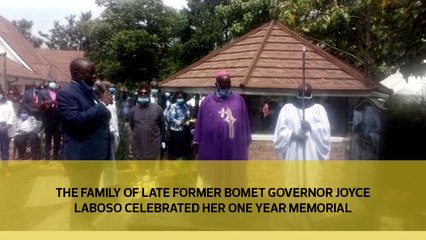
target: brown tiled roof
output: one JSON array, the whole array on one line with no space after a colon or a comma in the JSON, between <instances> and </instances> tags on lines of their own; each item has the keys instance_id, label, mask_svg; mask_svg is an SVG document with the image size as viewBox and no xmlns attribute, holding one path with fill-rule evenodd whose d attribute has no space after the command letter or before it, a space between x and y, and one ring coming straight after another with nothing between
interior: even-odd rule
<instances>
[{"instance_id":1,"label":"brown tiled roof","mask_svg":"<svg viewBox=\"0 0 426 240\"><path fill-rule=\"evenodd\" d=\"M13 24L6 19L0 16L0 35L10 47L31 69L31 71L19 62L15 62L9 59L7 60L6 67L7 74L19 77L19 76L39 80L56 80L62 82L66 82L70 80L69 65L71 61L75 58L84 56L84 52L82 51L55 50L43 49L36 49L17 29Z\"/></svg>"},{"instance_id":2,"label":"brown tiled roof","mask_svg":"<svg viewBox=\"0 0 426 240\"><path fill-rule=\"evenodd\" d=\"M6 74L9 76L18 77L22 77L31 79L35 79L42 80L39 75L31 71L22 65L8 58L7 57L6 64ZM0 62L3 64L3 60L1 58Z\"/></svg>"},{"instance_id":3,"label":"brown tiled roof","mask_svg":"<svg viewBox=\"0 0 426 240\"><path fill-rule=\"evenodd\" d=\"M281 95L287 95L284 93L292 93L303 80L303 45L305 49L305 80L318 92L333 92L337 93L342 91L366 94L376 89L378 85L364 77L359 71L321 49L275 20L272 20L228 44L161 82L163 88L183 88L187 90L214 87L214 73L220 69L226 69L230 72L233 86L243 92L250 94L256 94L256 92L275 92Z\"/></svg>"},{"instance_id":4,"label":"brown tiled roof","mask_svg":"<svg viewBox=\"0 0 426 240\"><path fill-rule=\"evenodd\" d=\"M41 49L37 49L37 51L42 57L48 61L49 65L38 65L37 67L42 71L44 76L48 79L53 79L58 81L65 82L69 81L71 78L69 70L69 66L71 61L76 58L80 57L84 57L84 51L61 50ZM40 69L43 68L43 70Z\"/></svg>"},{"instance_id":5,"label":"brown tiled roof","mask_svg":"<svg viewBox=\"0 0 426 240\"><path fill-rule=\"evenodd\" d=\"M36 53L35 49L31 43L25 38L23 34L19 32L17 28L10 22L6 19L0 15L0 35L7 43L25 63L29 65L34 64L41 64L45 63L44 59L43 59Z\"/></svg>"}]
</instances>

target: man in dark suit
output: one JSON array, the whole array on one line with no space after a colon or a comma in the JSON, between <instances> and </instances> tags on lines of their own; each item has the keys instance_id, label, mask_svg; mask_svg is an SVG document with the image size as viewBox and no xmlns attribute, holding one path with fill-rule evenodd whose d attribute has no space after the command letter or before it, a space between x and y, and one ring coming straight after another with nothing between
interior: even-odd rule
<instances>
[{"instance_id":1,"label":"man in dark suit","mask_svg":"<svg viewBox=\"0 0 426 240\"><path fill-rule=\"evenodd\" d=\"M57 86L56 81L48 81L47 89L41 89L38 94L38 99L40 115L41 120L43 124L45 137L44 140L44 147L45 152L44 159L48 160L51 159L51 154L52 146L53 144L53 159L58 159L59 148L60 144L59 118L57 112L56 96L57 92Z\"/></svg>"},{"instance_id":2,"label":"man in dark suit","mask_svg":"<svg viewBox=\"0 0 426 240\"><path fill-rule=\"evenodd\" d=\"M109 122L111 115L106 106L112 103L112 96L109 92L105 92L100 99L94 95L93 86L96 80L95 67L93 62L85 58L78 58L71 61L70 68L72 81L60 89L57 94L57 102L58 112L62 126L63 134L63 144L61 148L60 158L67 160L107 160L111 158L110 145L110 137Z\"/></svg>"},{"instance_id":3,"label":"man in dark suit","mask_svg":"<svg viewBox=\"0 0 426 240\"><path fill-rule=\"evenodd\" d=\"M95 64L91 61L85 58L76 58L71 62L70 67L72 81L64 86L58 91L56 96L58 113L63 132L63 142L60 153L60 159L69 160L107 160L111 159L111 140L109 124L111 114L106 106L113 103L112 95L107 91L102 94L100 98L96 97L93 88L96 79L95 68ZM103 168L103 162L99 161L63 161L64 167L69 178L70 186L75 188L90 187L99 187L100 178ZM79 213L76 214L71 206L70 211L70 230L94 230L93 220L94 215L90 214L86 215ZM84 197L72 198L70 206L79 205L89 200Z\"/></svg>"}]
</instances>

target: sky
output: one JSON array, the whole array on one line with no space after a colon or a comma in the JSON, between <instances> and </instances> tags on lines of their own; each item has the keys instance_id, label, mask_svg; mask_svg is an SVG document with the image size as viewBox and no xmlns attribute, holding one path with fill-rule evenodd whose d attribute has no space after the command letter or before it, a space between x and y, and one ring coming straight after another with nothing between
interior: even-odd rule
<instances>
[{"instance_id":1,"label":"sky","mask_svg":"<svg viewBox=\"0 0 426 240\"><path fill-rule=\"evenodd\" d=\"M4 17L10 21L24 19L33 21L33 33L36 34L39 30L48 34L48 30L52 28L55 20L59 20L61 23L65 23L65 17L73 14L79 16L81 12L92 11L93 17L98 17L104 8L97 7L94 0L0 0L0 15ZM162 0L167 5L179 9L186 5L186 0Z\"/></svg>"}]
</instances>

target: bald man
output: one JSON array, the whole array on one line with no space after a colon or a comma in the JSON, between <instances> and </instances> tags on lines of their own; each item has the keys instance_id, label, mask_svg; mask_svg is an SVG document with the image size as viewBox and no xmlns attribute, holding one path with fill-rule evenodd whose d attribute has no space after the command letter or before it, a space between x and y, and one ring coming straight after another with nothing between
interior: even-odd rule
<instances>
[{"instance_id":1,"label":"bald man","mask_svg":"<svg viewBox=\"0 0 426 240\"><path fill-rule=\"evenodd\" d=\"M57 96L58 113L61 121L64 134L63 145L61 149L60 158L66 160L106 160L111 159L109 122L111 117L110 111L108 110L107 105L112 104L112 95L108 93L103 94L100 99L94 94L93 87L96 80L95 68L95 64L87 58L75 58L70 65L70 69L72 80L58 91Z\"/></svg>"}]
</instances>

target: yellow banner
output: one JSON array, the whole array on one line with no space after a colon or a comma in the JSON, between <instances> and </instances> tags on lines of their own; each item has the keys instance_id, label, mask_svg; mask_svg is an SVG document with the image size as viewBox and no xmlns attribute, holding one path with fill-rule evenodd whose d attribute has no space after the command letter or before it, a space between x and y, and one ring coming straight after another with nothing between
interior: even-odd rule
<instances>
[{"instance_id":1,"label":"yellow banner","mask_svg":"<svg viewBox=\"0 0 426 240\"><path fill-rule=\"evenodd\" d=\"M426 188L422 187L426 180L426 161L255 161L244 161L11 161L1 166L0 197L0 231L66 231L70 230L109 231L214 231L218 230L233 231L421 231L426 230Z\"/></svg>"},{"instance_id":2,"label":"yellow banner","mask_svg":"<svg viewBox=\"0 0 426 240\"><path fill-rule=\"evenodd\" d=\"M153 231L147 232L114 232L110 231L106 232L65 232L41 231L39 232L1 232L0 235L4 239L40 239L44 240L71 239L141 239L178 239L176 240L204 239L208 240L213 239L245 239L249 240L268 239L286 239L309 240L315 239L322 240L339 240L343 239L348 240L371 239L385 239L390 240L399 239L425 239L426 234L423 232L372 232L349 231L339 232L312 231L302 232L297 231L285 232L270 231L266 232L250 231L243 232L227 231L210 231L206 232L196 231L177 231L157 232Z\"/></svg>"}]
</instances>

